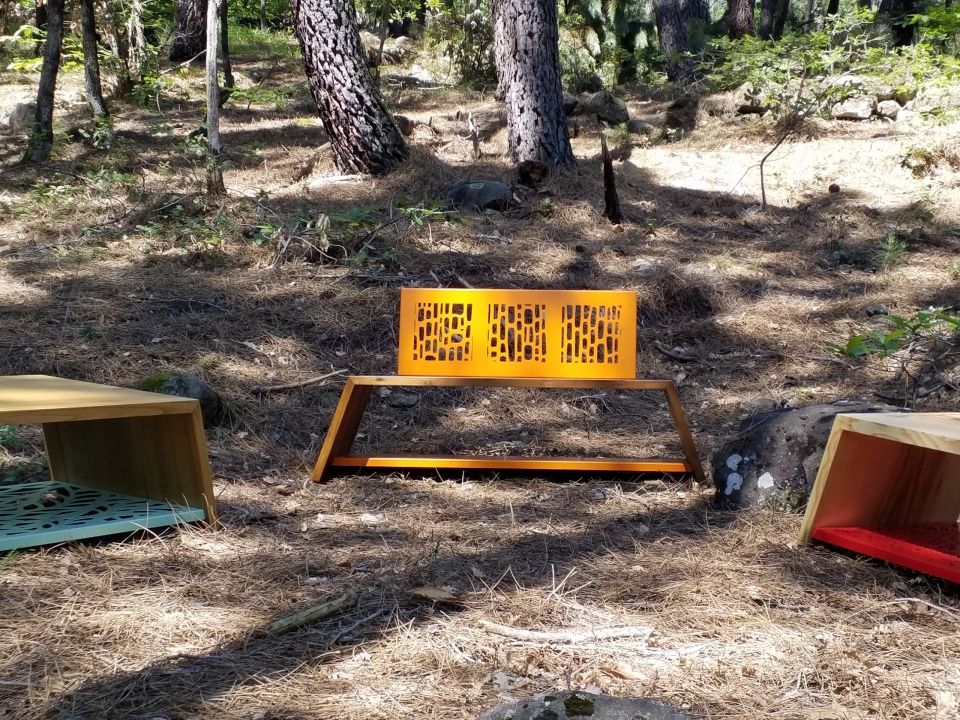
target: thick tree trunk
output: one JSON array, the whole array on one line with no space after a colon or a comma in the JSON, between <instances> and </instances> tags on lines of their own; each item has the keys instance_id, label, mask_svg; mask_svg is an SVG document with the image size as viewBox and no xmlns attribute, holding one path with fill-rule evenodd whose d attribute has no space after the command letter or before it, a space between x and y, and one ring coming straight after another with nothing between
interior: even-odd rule
<instances>
[{"instance_id":1,"label":"thick tree trunk","mask_svg":"<svg viewBox=\"0 0 960 720\"><path fill-rule=\"evenodd\" d=\"M495 96L497 100L505 101L507 90L508 80L512 73L509 63L511 56L507 47L508 33L504 23L503 6L507 0L491 0L491 8L493 32L493 56L498 80L498 84Z\"/></svg>"},{"instance_id":2,"label":"thick tree trunk","mask_svg":"<svg viewBox=\"0 0 960 720\"><path fill-rule=\"evenodd\" d=\"M505 33L503 50L507 53L500 63L507 72L506 95L508 146L514 162L537 161L561 168L568 168L575 165L566 122L559 65L557 0L504 0L501 10Z\"/></svg>"},{"instance_id":3,"label":"thick tree trunk","mask_svg":"<svg viewBox=\"0 0 960 720\"><path fill-rule=\"evenodd\" d=\"M688 58L683 57L690 49L685 17L691 10L700 15L700 3L690 4L689 9L681 7L681 0L653 0L654 12L658 33L660 47L666 58L667 64L666 69L668 80L675 82L682 82L692 77L695 70L693 62Z\"/></svg>"},{"instance_id":4,"label":"thick tree trunk","mask_svg":"<svg viewBox=\"0 0 960 720\"><path fill-rule=\"evenodd\" d=\"M207 0L176 0L174 29L169 59L175 62L198 60L204 53L206 44Z\"/></svg>"},{"instance_id":5,"label":"thick tree trunk","mask_svg":"<svg viewBox=\"0 0 960 720\"><path fill-rule=\"evenodd\" d=\"M220 3L227 0L208 0L206 23L206 50L205 54L207 111L206 120L208 143L207 174L207 194L215 196L225 194L221 160L222 144L220 133L220 92L218 74L218 55Z\"/></svg>"},{"instance_id":6,"label":"thick tree trunk","mask_svg":"<svg viewBox=\"0 0 960 720\"><path fill-rule=\"evenodd\" d=\"M350 0L292 0L294 23L311 92L332 147L337 166L343 173L387 174L408 157L408 149L399 128L387 109L370 73L357 29L353 7Z\"/></svg>"},{"instance_id":7,"label":"thick tree trunk","mask_svg":"<svg viewBox=\"0 0 960 720\"><path fill-rule=\"evenodd\" d=\"M753 20L753 5L751 0L729 0L728 11L728 35L730 39L739 39L747 35L751 35L754 33Z\"/></svg>"},{"instance_id":8,"label":"thick tree trunk","mask_svg":"<svg viewBox=\"0 0 960 720\"><path fill-rule=\"evenodd\" d=\"M84 61L85 95L95 118L100 118L108 116L109 112L102 93L93 0L80 0L80 4Z\"/></svg>"},{"instance_id":9,"label":"thick tree trunk","mask_svg":"<svg viewBox=\"0 0 960 720\"><path fill-rule=\"evenodd\" d=\"M49 157L53 142L53 129L52 125L56 82L60 62L63 36L63 20L64 0L47 0L46 6L47 14L47 33L44 45L43 60L38 90L34 127L28 142L28 147L24 160L36 163L45 162Z\"/></svg>"},{"instance_id":10,"label":"thick tree trunk","mask_svg":"<svg viewBox=\"0 0 960 720\"><path fill-rule=\"evenodd\" d=\"M777 9L778 0L761 0L761 9L758 33L759 38L765 40L772 40L774 36L775 21Z\"/></svg>"},{"instance_id":11,"label":"thick tree trunk","mask_svg":"<svg viewBox=\"0 0 960 720\"><path fill-rule=\"evenodd\" d=\"M783 36L787 18L789 14L790 6L789 0L777 0L773 29L773 40L780 40Z\"/></svg>"},{"instance_id":12,"label":"thick tree trunk","mask_svg":"<svg viewBox=\"0 0 960 720\"><path fill-rule=\"evenodd\" d=\"M826 16L834 16L838 14L839 10L839 0L828 0L826 12Z\"/></svg>"}]
</instances>

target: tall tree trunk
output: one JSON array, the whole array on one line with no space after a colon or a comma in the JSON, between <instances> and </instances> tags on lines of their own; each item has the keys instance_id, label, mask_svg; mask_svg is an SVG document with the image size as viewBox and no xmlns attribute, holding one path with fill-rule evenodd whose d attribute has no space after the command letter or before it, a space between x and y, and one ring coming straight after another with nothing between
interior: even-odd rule
<instances>
[{"instance_id":1,"label":"tall tree trunk","mask_svg":"<svg viewBox=\"0 0 960 720\"><path fill-rule=\"evenodd\" d=\"M507 46L508 40L508 32L505 26L503 7L508 0L491 0L491 8L493 31L493 54L498 82L495 98L502 101L506 99L508 81L513 72L509 64L511 56Z\"/></svg>"},{"instance_id":2,"label":"tall tree trunk","mask_svg":"<svg viewBox=\"0 0 960 720\"><path fill-rule=\"evenodd\" d=\"M206 43L207 0L175 0L175 10L174 29L169 59L175 62L198 60L204 54Z\"/></svg>"},{"instance_id":3,"label":"tall tree trunk","mask_svg":"<svg viewBox=\"0 0 960 720\"><path fill-rule=\"evenodd\" d=\"M291 0L294 23L311 92L332 147L337 167L345 173L387 174L407 158L409 152L399 128L387 109L370 73L357 28L353 6L350 0Z\"/></svg>"},{"instance_id":4,"label":"tall tree trunk","mask_svg":"<svg viewBox=\"0 0 960 720\"><path fill-rule=\"evenodd\" d=\"M729 0L728 13L728 35L730 39L739 39L747 35L751 35L754 33L753 20L753 6L751 0Z\"/></svg>"},{"instance_id":5,"label":"tall tree trunk","mask_svg":"<svg viewBox=\"0 0 960 720\"><path fill-rule=\"evenodd\" d=\"M43 60L38 90L35 120L24 160L36 163L45 162L49 157L53 142L53 115L56 81L60 62L63 36L63 20L64 0L47 0L47 33L44 45Z\"/></svg>"},{"instance_id":6,"label":"tall tree trunk","mask_svg":"<svg viewBox=\"0 0 960 720\"><path fill-rule=\"evenodd\" d=\"M839 0L828 0L826 12L826 16L834 16L838 14L839 10Z\"/></svg>"},{"instance_id":7,"label":"tall tree trunk","mask_svg":"<svg viewBox=\"0 0 960 720\"><path fill-rule=\"evenodd\" d=\"M685 15L689 14L689 10L684 12L681 6L681 0L653 0L654 13L659 39L660 47L666 58L666 72L669 80L675 82L681 82L691 78L695 69L693 62L688 58L682 56L690 50L690 44L687 31ZM699 13L699 4L693 4L692 9Z\"/></svg>"},{"instance_id":8,"label":"tall tree trunk","mask_svg":"<svg viewBox=\"0 0 960 720\"><path fill-rule=\"evenodd\" d=\"M34 25L42 32L46 32L47 28L48 17L47 6L42 0L36 0L35 9L35 20ZM35 46L35 51L38 55L42 52L43 44L38 40Z\"/></svg>"},{"instance_id":9,"label":"tall tree trunk","mask_svg":"<svg viewBox=\"0 0 960 720\"><path fill-rule=\"evenodd\" d=\"M774 37L775 19L778 0L761 0L761 9L758 33L759 38L763 40L772 40Z\"/></svg>"},{"instance_id":10,"label":"tall tree trunk","mask_svg":"<svg viewBox=\"0 0 960 720\"><path fill-rule=\"evenodd\" d=\"M109 113L102 91L99 63L93 0L80 0L82 39L84 58L85 95L95 118L107 117Z\"/></svg>"},{"instance_id":11,"label":"tall tree trunk","mask_svg":"<svg viewBox=\"0 0 960 720\"><path fill-rule=\"evenodd\" d=\"M914 36L914 26L908 22L908 18L916 12L916 0L880 0L878 7L878 14L889 19L895 44L899 46L905 46L912 43Z\"/></svg>"},{"instance_id":12,"label":"tall tree trunk","mask_svg":"<svg viewBox=\"0 0 960 720\"><path fill-rule=\"evenodd\" d=\"M143 69L147 54L146 41L142 21L142 5L141 0L131 0L127 25L128 66L131 76L137 80L142 79Z\"/></svg>"},{"instance_id":13,"label":"tall tree trunk","mask_svg":"<svg viewBox=\"0 0 960 720\"><path fill-rule=\"evenodd\" d=\"M220 53L221 51L224 79L224 86L228 91L235 87L235 80L232 71L232 65L229 47L228 4L228 0L219 0L222 7L220 15L221 30ZM221 105L225 102L229 95L229 91L221 101Z\"/></svg>"},{"instance_id":14,"label":"tall tree trunk","mask_svg":"<svg viewBox=\"0 0 960 720\"><path fill-rule=\"evenodd\" d=\"M507 54L500 64L508 70L506 91L508 147L514 162L537 161L561 168L569 168L575 165L566 122L559 65L557 0L504 0L501 10L505 33L503 49Z\"/></svg>"},{"instance_id":15,"label":"tall tree trunk","mask_svg":"<svg viewBox=\"0 0 960 720\"><path fill-rule=\"evenodd\" d=\"M776 0L777 4L775 13L773 29L773 40L780 40L783 36L788 15L790 8L790 0Z\"/></svg>"},{"instance_id":16,"label":"tall tree trunk","mask_svg":"<svg viewBox=\"0 0 960 720\"><path fill-rule=\"evenodd\" d=\"M221 157L222 153L222 143L220 133L220 91L218 75L218 55L220 2L225 4L226 0L208 0L206 23L206 50L205 54L206 78L206 97L207 103L206 122L208 142L207 173L207 194L215 196L225 194Z\"/></svg>"},{"instance_id":17,"label":"tall tree trunk","mask_svg":"<svg viewBox=\"0 0 960 720\"><path fill-rule=\"evenodd\" d=\"M269 28L267 21L267 0L260 0L259 7L259 19L260 27L261 31L267 31Z\"/></svg>"}]
</instances>

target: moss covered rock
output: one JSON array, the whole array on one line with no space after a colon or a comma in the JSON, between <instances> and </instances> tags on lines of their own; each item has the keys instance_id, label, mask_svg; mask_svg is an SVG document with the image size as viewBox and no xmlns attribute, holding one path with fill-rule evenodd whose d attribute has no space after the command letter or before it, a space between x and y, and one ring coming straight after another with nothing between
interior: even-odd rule
<instances>
[{"instance_id":1,"label":"moss covered rock","mask_svg":"<svg viewBox=\"0 0 960 720\"><path fill-rule=\"evenodd\" d=\"M620 698L594 693L565 691L542 694L523 701L500 704L482 714L477 720L687 720L691 717L668 705L645 698Z\"/></svg>"},{"instance_id":2,"label":"moss covered rock","mask_svg":"<svg viewBox=\"0 0 960 720\"><path fill-rule=\"evenodd\" d=\"M199 401L205 426L210 427L226 424L230 421L231 413L225 401L201 379L188 373L177 371L162 371L153 374L143 380L137 387L141 390L195 399Z\"/></svg>"}]
</instances>

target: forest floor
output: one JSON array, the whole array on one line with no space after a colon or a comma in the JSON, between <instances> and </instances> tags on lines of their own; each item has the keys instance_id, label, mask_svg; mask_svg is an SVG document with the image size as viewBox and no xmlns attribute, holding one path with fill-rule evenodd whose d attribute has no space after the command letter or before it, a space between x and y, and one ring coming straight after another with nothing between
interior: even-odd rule
<instances>
[{"instance_id":1,"label":"forest floor","mask_svg":"<svg viewBox=\"0 0 960 720\"><path fill-rule=\"evenodd\" d=\"M945 162L920 179L901 164L919 148L945 148L960 126L932 122L820 124L811 136L785 143L767 163L768 209L760 209L757 162L772 147L772 131L762 120L710 119L687 136L660 143L612 133L625 225L614 229L604 220L597 123L579 117L578 171L519 194L519 206L505 213L445 215L439 210L446 189L461 179L513 179L492 96L417 82L390 68L383 79L390 107L417 121L409 162L387 178L330 182L336 173L295 60L239 60L236 69L245 93L227 105L223 120L228 197L216 202L202 196L203 168L186 137L202 122L201 71L183 74L145 107L115 104L117 138L111 150L66 143L43 168L17 166L24 144L18 133L0 133L0 374L43 373L129 386L160 370L181 369L201 376L230 403L234 422L208 432L222 527L25 551L0 557L0 718L129 718L287 720L322 718L472 718L501 698L566 687L659 698L702 718L955 718L960 690L960 594L955 586L855 556L794 544L800 517L762 512L724 513L712 507L712 489L663 477L561 481L524 477L341 476L319 486L306 480L338 397L340 381L257 396L253 385L296 381L343 367L353 373L394 373L399 286L445 286L637 289L639 301L639 374L676 379L704 462L754 408L858 398L894 400L906 390L890 361L840 359L824 346L873 327L866 308L879 302L898 315L960 301L960 175ZM413 408L376 396L360 440L368 446L496 453L560 452L662 454L676 451L662 405L651 399L569 392L438 390L420 393ZM650 637L568 644L503 637L485 621L528 630L650 626ZM270 621L350 589L360 593L356 607L287 636L267 636ZM5 480L42 475L40 433L29 428L6 440ZM62 127L81 123L80 77L64 74ZM903 403L924 410L958 410L958 394L946 387ZM466 121L469 112L483 122L482 158L474 161ZM434 604L413 589L426 586L455 598ZM881 240L906 237L906 250L890 253ZM374 232L394 212L411 218ZM660 109L634 96L632 112ZM21 92L7 74L3 93ZM662 351L697 358L682 364Z\"/></svg>"}]
</instances>

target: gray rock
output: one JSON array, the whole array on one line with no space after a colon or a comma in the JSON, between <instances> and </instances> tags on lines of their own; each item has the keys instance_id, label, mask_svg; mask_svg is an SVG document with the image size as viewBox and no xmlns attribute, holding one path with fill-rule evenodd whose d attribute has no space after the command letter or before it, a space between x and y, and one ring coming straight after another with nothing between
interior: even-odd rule
<instances>
[{"instance_id":1,"label":"gray rock","mask_svg":"<svg viewBox=\"0 0 960 720\"><path fill-rule=\"evenodd\" d=\"M0 127L4 127L12 130L28 130L32 125L36 110L36 104L31 102L21 102L0 110Z\"/></svg>"},{"instance_id":2,"label":"gray rock","mask_svg":"<svg viewBox=\"0 0 960 720\"><path fill-rule=\"evenodd\" d=\"M874 303L866 306L865 311L868 317L879 316L884 316L889 314L888 308L884 305L879 303Z\"/></svg>"},{"instance_id":3,"label":"gray rock","mask_svg":"<svg viewBox=\"0 0 960 720\"><path fill-rule=\"evenodd\" d=\"M627 124L628 132L635 134L652 135L656 133L657 128L648 122L640 119L630 119Z\"/></svg>"},{"instance_id":4,"label":"gray rock","mask_svg":"<svg viewBox=\"0 0 960 720\"><path fill-rule=\"evenodd\" d=\"M918 88L902 86L896 89L894 98L899 104L904 105L915 99L918 93Z\"/></svg>"},{"instance_id":5,"label":"gray rock","mask_svg":"<svg viewBox=\"0 0 960 720\"><path fill-rule=\"evenodd\" d=\"M757 397L749 397L743 399L739 404L740 408L746 412L755 413L769 412L778 408L779 404L777 400L771 398Z\"/></svg>"},{"instance_id":6,"label":"gray rock","mask_svg":"<svg viewBox=\"0 0 960 720\"><path fill-rule=\"evenodd\" d=\"M683 124L682 118L676 113L668 111L657 113L638 116L636 120L650 125L657 128L680 128Z\"/></svg>"},{"instance_id":7,"label":"gray rock","mask_svg":"<svg viewBox=\"0 0 960 720\"><path fill-rule=\"evenodd\" d=\"M657 263L646 258L641 257L630 263L630 268L638 272L645 273L654 271L658 269L658 265Z\"/></svg>"},{"instance_id":8,"label":"gray rock","mask_svg":"<svg viewBox=\"0 0 960 720\"><path fill-rule=\"evenodd\" d=\"M798 512L804 507L815 479L835 416L840 413L894 412L897 408L861 400L847 400L763 413L746 418L740 425L740 433L722 446L713 456L713 471L717 505L732 509L764 506L787 512Z\"/></svg>"},{"instance_id":9,"label":"gray rock","mask_svg":"<svg viewBox=\"0 0 960 720\"><path fill-rule=\"evenodd\" d=\"M889 99L878 102L876 111L879 116L891 119L896 120L901 108L900 104L895 99Z\"/></svg>"},{"instance_id":10,"label":"gray rock","mask_svg":"<svg viewBox=\"0 0 960 720\"><path fill-rule=\"evenodd\" d=\"M180 371L162 371L149 376L137 386L140 390L196 399L200 404L205 426L210 427L224 424L232 421L232 413L224 400L200 378Z\"/></svg>"},{"instance_id":11,"label":"gray rock","mask_svg":"<svg viewBox=\"0 0 960 720\"><path fill-rule=\"evenodd\" d=\"M831 115L834 119L845 120L867 120L872 116L877 106L877 102L875 98L870 96L851 98L835 104L831 111Z\"/></svg>"},{"instance_id":12,"label":"gray rock","mask_svg":"<svg viewBox=\"0 0 960 720\"><path fill-rule=\"evenodd\" d=\"M475 210L482 211L490 209L499 210L505 210L513 201L513 192L509 185L499 181L464 181L452 187L447 193L448 201L455 207L465 210Z\"/></svg>"},{"instance_id":13,"label":"gray rock","mask_svg":"<svg viewBox=\"0 0 960 720\"><path fill-rule=\"evenodd\" d=\"M580 101L578 97L568 92L563 92L563 98L564 110L567 116L573 116L579 114L582 110Z\"/></svg>"},{"instance_id":14,"label":"gray rock","mask_svg":"<svg viewBox=\"0 0 960 720\"><path fill-rule=\"evenodd\" d=\"M592 693L564 691L537 695L529 699L512 703L503 703L483 713L477 720L570 720L576 718L589 718L593 720L691 720L690 716L668 705L645 698L619 698Z\"/></svg>"},{"instance_id":15,"label":"gray rock","mask_svg":"<svg viewBox=\"0 0 960 720\"><path fill-rule=\"evenodd\" d=\"M582 77L571 83L571 89L575 92L583 92L594 93L603 89L603 80L595 73Z\"/></svg>"},{"instance_id":16,"label":"gray rock","mask_svg":"<svg viewBox=\"0 0 960 720\"><path fill-rule=\"evenodd\" d=\"M418 393L407 391L395 391L386 397L386 403L390 406L395 408L406 409L414 407L418 404L420 397Z\"/></svg>"},{"instance_id":17,"label":"gray rock","mask_svg":"<svg viewBox=\"0 0 960 720\"><path fill-rule=\"evenodd\" d=\"M613 124L620 124L628 122L629 118L629 114L625 102L606 90L602 90L589 96L587 100L586 107L587 111L594 114L601 120Z\"/></svg>"}]
</instances>

